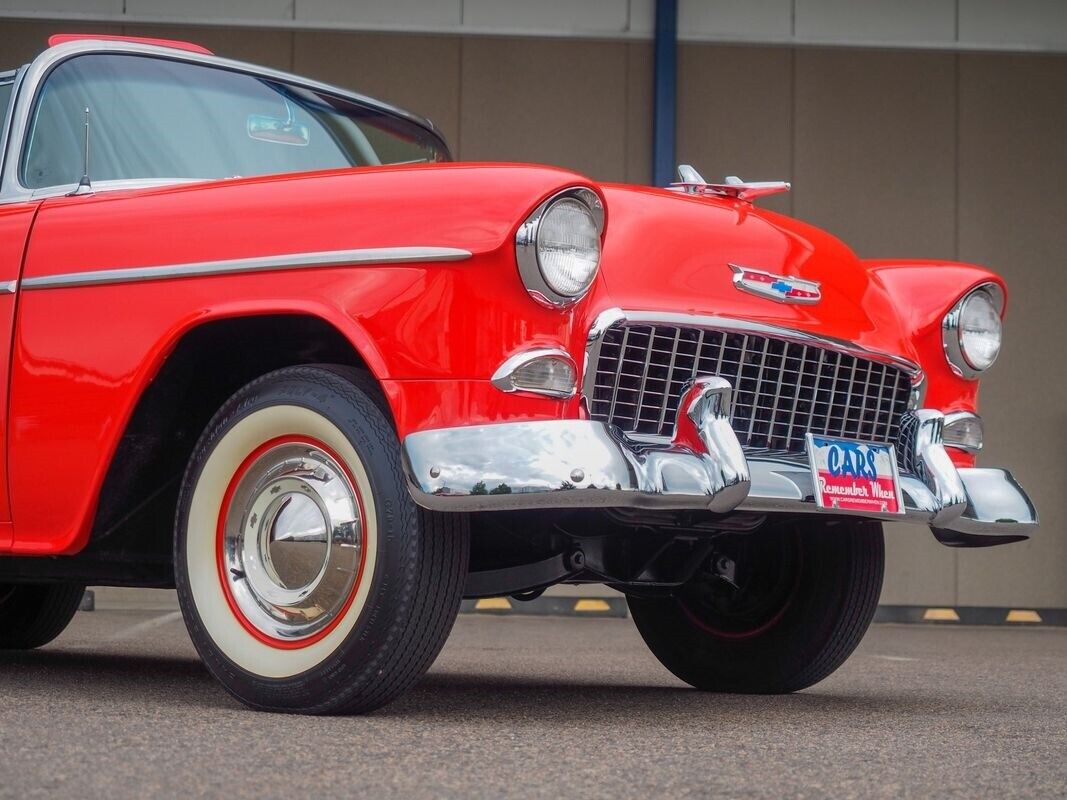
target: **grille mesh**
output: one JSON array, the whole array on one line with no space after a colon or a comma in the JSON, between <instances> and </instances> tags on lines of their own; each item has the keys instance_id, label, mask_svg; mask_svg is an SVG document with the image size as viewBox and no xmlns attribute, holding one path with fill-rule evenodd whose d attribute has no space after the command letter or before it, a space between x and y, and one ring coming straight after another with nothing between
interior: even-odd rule
<instances>
[{"instance_id":1,"label":"grille mesh","mask_svg":"<svg viewBox=\"0 0 1067 800\"><path fill-rule=\"evenodd\" d=\"M731 423L743 446L774 451L804 452L806 432L895 444L912 385L906 372L896 367L818 347L759 335L668 325L634 324L611 327L603 336L589 408L593 419L616 424L624 433L669 437L673 432L680 396L688 382L698 376L722 376L734 387Z\"/></svg>"}]
</instances>

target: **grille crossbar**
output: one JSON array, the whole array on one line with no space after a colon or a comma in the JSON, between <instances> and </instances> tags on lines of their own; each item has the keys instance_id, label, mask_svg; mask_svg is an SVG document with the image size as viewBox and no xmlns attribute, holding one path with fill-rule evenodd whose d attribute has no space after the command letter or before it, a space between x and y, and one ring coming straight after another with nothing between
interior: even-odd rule
<instances>
[{"instance_id":1,"label":"grille crossbar","mask_svg":"<svg viewBox=\"0 0 1067 800\"><path fill-rule=\"evenodd\" d=\"M895 444L912 389L908 372L895 366L818 346L748 333L664 324L630 324L611 326L602 336L589 403L591 418L618 426L624 433L655 437L671 437L684 388L697 376L722 376L734 387L731 423L743 446L774 451L803 452L807 433Z\"/></svg>"}]
</instances>

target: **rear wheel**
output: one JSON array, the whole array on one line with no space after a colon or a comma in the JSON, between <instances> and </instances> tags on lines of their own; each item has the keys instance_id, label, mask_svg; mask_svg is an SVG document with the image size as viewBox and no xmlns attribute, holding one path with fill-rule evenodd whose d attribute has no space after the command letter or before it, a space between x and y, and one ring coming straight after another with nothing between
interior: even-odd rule
<instances>
[{"instance_id":1,"label":"rear wheel","mask_svg":"<svg viewBox=\"0 0 1067 800\"><path fill-rule=\"evenodd\" d=\"M785 693L800 690L821 681L841 665L860 642L874 616L882 584L884 561L884 544L880 523L862 520L811 522L722 539L722 549L737 566L732 582L711 565L670 597L628 597L628 603L639 632L655 655L674 674L696 688L711 691L746 693Z\"/></svg>"},{"instance_id":2,"label":"rear wheel","mask_svg":"<svg viewBox=\"0 0 1067 800\"><path fill-rule=\"evenodd\" d=\"M400 465L399 446L371 379L363 373L335 367L293 367L270 373L243 388L227 402L207 428L190 461L179 504L175 560L179 598L190 635L207 667L230 693L253 708L311 713L361 712L380 707L408 688L427 670L446 639L457 614L467 563L468 534L465 517L430 514L415 507L406 489Z\"/></svg>"},{"instance_id":3,"label":"rear wheel","mask_svg":"<svg viewBox=\"0 0 1067 800\"><path fill-rule=\"evenodd\" d=\"M42 646L53 640L67 627L77 610L84 592L84 586L77 584L0 584L0 649L30 649Z\"/></svg>"}]
</instances>

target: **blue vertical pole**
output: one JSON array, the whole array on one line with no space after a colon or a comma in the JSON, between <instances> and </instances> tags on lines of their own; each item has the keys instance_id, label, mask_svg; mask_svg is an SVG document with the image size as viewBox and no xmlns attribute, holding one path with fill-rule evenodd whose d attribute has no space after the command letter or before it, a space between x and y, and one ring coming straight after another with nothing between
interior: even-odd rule
<instances>
[{"instance_id":1,"label":"blue vertical pole","mask_svg":"<svg viewBox=\"0 0 1067 800\"><path fill-rule=\"evenodd\" d=\"M677 86L677 0L656 0L655 4L653 149L652 160L653 186L666 186L674 179L675 161L676 92Z\"/></svg>"}]
</instances>

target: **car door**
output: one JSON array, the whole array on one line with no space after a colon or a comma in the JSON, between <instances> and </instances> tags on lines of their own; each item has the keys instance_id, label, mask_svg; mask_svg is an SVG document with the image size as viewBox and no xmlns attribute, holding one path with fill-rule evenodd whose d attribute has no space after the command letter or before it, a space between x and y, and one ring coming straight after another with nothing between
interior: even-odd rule
<instances>
[{"instance_id":1,"label":"car door","mask_svg":"<svg viewBox=\"0 0 1067 800\"><path fill-rule=\"evenodd\" d=\"M4 388L8 386L10 371L10 357L17 298L18 278L31 225L39 202L14 202L0 205L0 379ZM0 457L0 550L9 549L12 539L12 530L7 475L7 459ZM6 126L11 104L16 71L0 72L0 131ZM7 454L7 417L8 413L7 394L5 390L0 406L0 453Z\"/></svg>"}]
</instances>

